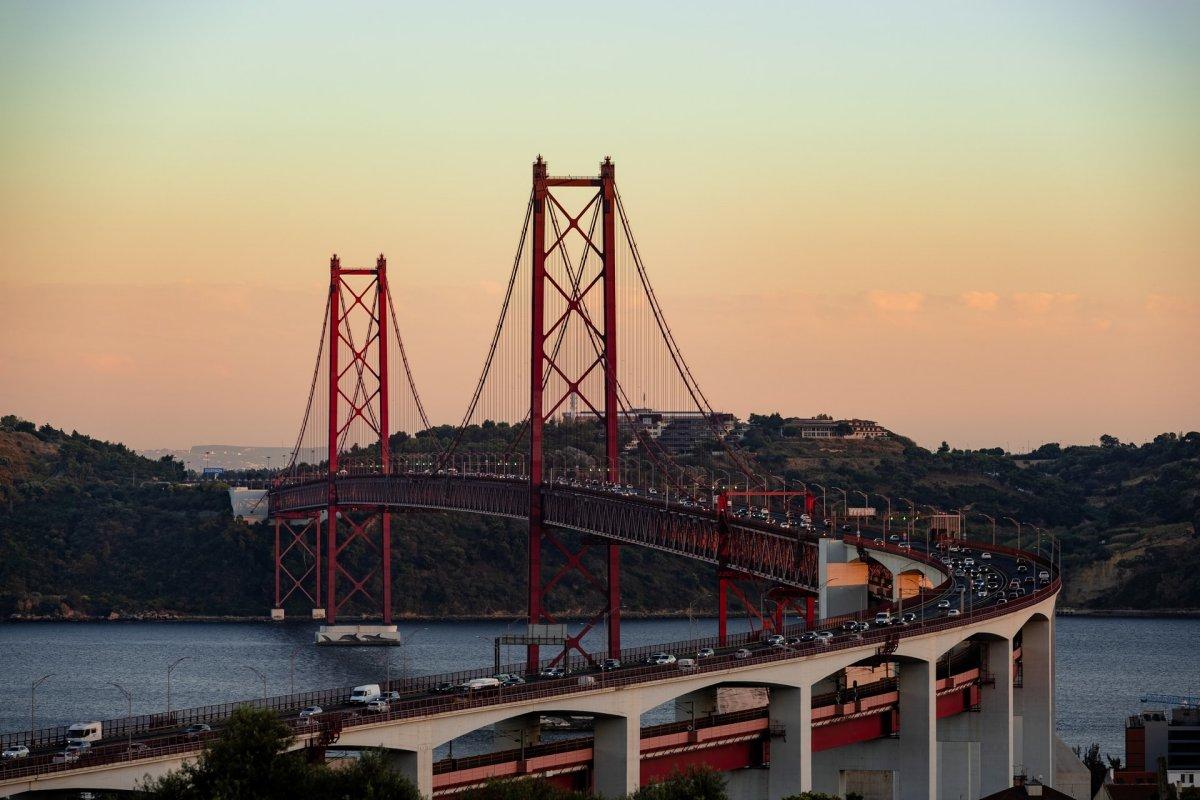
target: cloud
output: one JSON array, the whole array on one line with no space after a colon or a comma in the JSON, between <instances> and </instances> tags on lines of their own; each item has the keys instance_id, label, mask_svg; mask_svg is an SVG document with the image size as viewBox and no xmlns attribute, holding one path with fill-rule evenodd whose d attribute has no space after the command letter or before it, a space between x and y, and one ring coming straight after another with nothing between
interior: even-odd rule
<instances>
[{"instance_id":1,"label":"cloud","mask_svg":"<svg viewBox=\"0 0 1200 800\"><path fill-rule=\"evenodd\" d=\"M134 362L130 357L119 353L93 353L81 355L81 360L84 367L96 373L109 375L126 374L133 370Z\"/></svg>"},{"instance_id":2,"label":"cloud","mask_svg":"<svg viewBox=\"0 0 1200 800\"><path fill-rule=\"evenodd\" d=\"M1166 316L1200 314L1200 301L1187 297L1150 293L1146 298L1144 305L1145 310L1152 315L1161 316Z\"/></svg>"},{"instance_id":3,"label":"cloud","mask_svg":"<svg viewBox=\"0 0 1200 800\"><path fill-rule=\"evenodd\" d=\"M925 295L920 292L892 292L872 291L868 293L869 302L877 310L889 312L914 313L921 309L925 300Z\"/></svg>"},{"instance_id":4,"label":"cloud","mask_svg":"<svg viewBox=\"0 0 1200 800\"><path fill-rule=\"evenodd\" d=\"M971 309L985 311L990 311L996 309L999 299L998 293L987 291L968 291L960 295L960 299L965 306Z\"/></svg>"},{"instance_id":5,"label":"cloud","mask_svg":"<svg viewBox=\"0 0 1200 800\"><path fill-rule=\"evenodd\" d=\"M1079 295L1075 293L1035 292L1020 292L1013 294L1012 298L1014 303L1020 311L1035 314L1044 314L1053 311L1064 311L1074 306L1079 299Z\"/></svg>"}]
</instances>

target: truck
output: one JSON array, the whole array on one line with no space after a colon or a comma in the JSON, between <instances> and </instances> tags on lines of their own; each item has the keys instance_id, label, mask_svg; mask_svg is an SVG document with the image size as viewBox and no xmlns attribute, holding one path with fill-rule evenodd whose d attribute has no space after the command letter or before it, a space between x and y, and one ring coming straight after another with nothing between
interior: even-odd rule
<instances>
[{"instance_id":1,"label":"truck","mask_svg":"<svg viewBox=\"0 0 1200 800\"><path fill-rule=\"evenodd\" d=\"M84 742L89 743L101 740L103 736L102 723L98 721L76 723L71 725L68 729L66 737L67 745L77 745Z\"/></svg>"},{"instance_id":2,"label":"truck","mask_svg":"<svg viewBox=\"0 0 1200 800\"><path fill-rule=\"evenodd\" d=\"M379 684L369 684L354 687L350 696L349 702L355 704L365 704L380 697L381 692Z\"/></svg>"}]
</instances>

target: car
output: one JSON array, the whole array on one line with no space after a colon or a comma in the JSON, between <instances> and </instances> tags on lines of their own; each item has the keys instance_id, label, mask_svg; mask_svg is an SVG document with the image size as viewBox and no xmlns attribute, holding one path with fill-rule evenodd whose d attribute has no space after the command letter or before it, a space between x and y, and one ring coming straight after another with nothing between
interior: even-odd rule
<instances>
[{"instance_id":1,"label":"car","mask_svg":"<svg viewBox=\"0 0 1200 800\"><path fill-rule=\"evenodd\" d=\"M798 636L790 636L785 641L785 645L790 646L798 646L801 642L801 638Z\"/></svg>"},{"instance_id":2,"label":"car","mask_svg":"<svg viewBox=\"0 0 1200 800\"><path fill-rule=\"evenodd\" d=\"M850 620L843 623L841 627L843 631L848 632L855 632L858 628L858 622Z\"/></svg>"},{"instance_id":3,"label":"car","mask_svg":"<svg viewBox=\"0 0 1200 800\"><path fill-rule=\"evenodd\" d=\"M911 623L916 621L917 617L916 613L912 612L903 612L902 619L904 622Z\"/></svg>"},{"instance_id":4,"label":"car","mask_svg":"<svg viewBox=\"0 0 1200 800\"><path fill-rule=\"evenodd\" d=\"M432 692L439 694L450 693L456 690L456 684L449 682L441 682L433 687Z\"/></svg>"},{"instance_id":5,"label":"car","mask_svg":"<svg viewBox=\"0 0 1200 800\"><path fill-rule=\"evenodd\" d=\"M800 635L798 638L800 642L812 642L816 641L818 637L815 632L809 631Z\"/></svg>"},{"instance_id":6,"label":"car","mask_svg":"<svg viewBox=\"0 0 1200 800\"><path fill-rule=\"evenodd\" d=\"M23 745L19 745L7 748L0 752L0 759L5 760L12 760L29 757L30 751L28 747Z\"/></svg>"},{"instance_id":7,"label":"car","mask_svg":"<svg viewBox=\"0 0 1200 800\"><path fill-rule=\"evenodd\" d=\"M392 690L390 691L382 691L379 699L383 699L389 702L399 702L401 698L400 692Z\"/></svg>"},{"instance_id":8,"label":"car","mask_svg":"<svg viewBox=\"0 0 1200 800\"><path fill-rule=\"evenodd\" d=\"M564 677L568 674L563 667L559 667L548 667L539 672L539 677L555 679Z\"/></svg>"},{"instance_id":9,"label":"car","mask_svg":"<svg viewBox=\"0 0 1200 800\"><path fill-rule=\"evenodd\" d=\"M1041 570L1038 574L1038 578L1047 581L1050 579L1050 573L1046 570Z\"/></svg>"},{"instance_id":10,"label":"car","mask_svg":"<svg viewBox=\"0 0 1200 800\"><path fill-rule=\"evenodd\" d=\"M653 654L650 658L651 663L655 665L671 665L676 663L676 657L672 654L663 652Z\"/></svg>"},{"instance_id":11,"label":"car","mask_svg":"<svg viewBox=\"0 0 1200 800\"><path fill-rule=\"evenodd\" d=\"M898 534L892 534L887 538L892 542L899 542L901 538Z\"/></svg>"},{"instance_id":12,"label":"car","mask_svg":"<svg viewBox=\"0 0 1200 800\"><path fill-rule=\"evenodd\" d=\"M299 713L299 717L302 719L306 719L318 716L322 714L324 710L319 706L313 705L304 708Z\"/></svg>"},{"instance_id":13,"label":"car","mask_svg":"<svg viewBox=\"0 0 1200 800\"><path fill-rule=\"evenodd\" d=\"M884 540L882 538L876 537L878 538L875 538L873 543L877 545L881 545L885 544Z\"/></svg>"},{"instance_id":14,"label":"car","mask_svg":"<svg viewBox=\"0 0 1200 800\"><path fill-rule=\"evenodd\" d=\"M710 647L705 647L697 651L696 656L698 658L709 658L715 656L715 650Z\"/></svg>"},{"instance_id":15,"label":"car","mask_svg":"<svg viewBox=\"0 0 1200 800\"><path fill-rule=\"evenodd\" d=\"M195 723L185 728L184 732L189 738L194 738L212 731L212 727L205 723Z\"/></svg>"},{"instance_id":16,"label":"car","mask_svg":"<svg viewBox=\"0 0 1200 800\"><path fill-rule=\"evenodd\" d=\"M697 666L696 660L692 658L681 658L677 660L676 665L678 669L686 671L695 669Z\"/></svg>"},{"instance_id":17,"label":"car","mask_svg":"<svg viewBox=\"0 0 1200 800\"><path fill-rule=\"evenodd\" d=\"M390 706L388 702L384 700L376 698L367 702L365 709L367 712L374 713L388 713L390 710Z\"/></svg>"},{"instance_id":18,"label":"car","mask_svg":"<svg viewBox=\"0 0 1200 800\"><path fill-rule=\"evenodd\" d=\"M80 757L78 752L68 749L55 753L52 759L52 763L58 764L65 763L72 763L78 761Z\"/></svg>"},{"instance_id":19,"label":"car","mask_svg":"<svg viewBox=\"0 0 1200 800\"><path fill-rule=\"evenodd\" d=\"M126 749L126 754L132 756L139 756L145 754L149 749L147 744L142 742L131 742Z\"/></svg>"},{"instance_id":20,"label":"car","mask_svg":"<svg viewBox=\"0 0 1200 800\"><path fill-rule=\"evenodd\" d=\"M740 648L734 652L733 657L739 660L749 658L753 655L750 650L746 648Z\"/></svg>"},{"instance_id":21,"label":"car","mask_svg":"<svg viewBox=\"0 0 1200 800\"><path fill-rule=\"evenodd\" d=\"M876 613L874 620L876 626L886 626L892 624L892 618L890 613L886 611Z\"/></svg>"},{"instance_id":22,"label":"car","mask_svg":"<svg viewBox=\"0 0 1200 800\"><path fill-rule=\"evenodd\" d=\"M521 676L515 675L509 675L505 680L501 681L501 686L505 688L510 688L516 686L524 685L526 682Z\"/></svg>"},{"instance_id":23,"label":"car","mask_svg":"<svg viewBox=\"0 0 1200 800\"><path fill-rule=\"evenodd\" d=\"M1023 573L1028 571L1028 567L1024 564L1019 564L1017 567L1017 572Z\"/></svg>"},{"instance_id":24,"label":"car","mask_svg":"<svg viewBox=\"0 0 1200 800\"><path fill-rule=\"evenodd\" d=\"M1002 595L997 598L996 603L999 604L1005 604L1007 603L1007 599Z\"/></svg>"},{"instance_id":25,"label":"car","mask_svg":"<svg viewBox=\"0 0 1200 800\"><path fill-rule=\"evenodd\" d=\"M832 641L833 637L833 633L829 631L821 631L816 634L818 643L827 644Z\"/></svg>"},{"instance_id":26,"label":"car","mask_svg":"<svg viewBox=\"0 0 1200 800\"><path fill-rule=\"evenodd\" d=\"M975 559L969 557L964 559L963 563L967 566L975 566Z\"/></svg>"},{"instance_id":27,"label":"car","mask_svg":"<svg viewBox=\"0 0 1200 800\"><path fill-rule=\"evenodd\" d=\"M951 604L949 600L944 599L937 602L937 609L947 609L951 607Z\"/></svg>"},{"instance_id":28,"label":"car","mask_svg":"<svg viewBox=\"0 0 1200 800\"><path fill-rule=\"evenodd\" d=\"M602 671L608 671L618 669L621 667L621 662L617 659L609 658L603 660L600 666Z\"/></svg>"},{"instance_id":29,"label":"car","mask_svg":"<svg viewBox=\"0 0 1200 800\"><path fill-rule=\"evenodd\" d=\"M962 613L958 608L951 608L947 613L948 616L958 616Z\"/></svg>"},{"instance_id":30,"label":"car","mask_svg":"<svg viewBox=\"0 0 1200 800\"><path fill-rule=\"evenodd\" d=\"M767 644L773 647L780 647L784 645L785 641L785 636L778 634L770 635L766 640Z\"/></svg>"},{"instance_id":31,"label":"car","mask_svg":"<svg viewBox=\"0 0 1200 800\"><path fill-rule=\"evenodd\" d=\"M980 557L984 560L991 560L992 554L987 551L983 551Z\"/></svg>"}]
</instances>

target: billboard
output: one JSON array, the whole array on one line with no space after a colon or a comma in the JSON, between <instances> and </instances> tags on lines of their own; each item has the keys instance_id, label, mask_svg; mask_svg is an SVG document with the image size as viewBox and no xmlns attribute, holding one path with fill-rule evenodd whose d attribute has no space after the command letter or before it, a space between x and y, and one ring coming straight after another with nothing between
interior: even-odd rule
<instances>
[{"instance_id":1,"label":"billboard","mask_svg":"<svg viewBox=\"0 0 1200 800\"><path fill-rule=\"evenodd\" d=\"M872 517L876 516L876 509L873 507L849 507L846 514L850 517Z\"/></svg>"}]
</instances>

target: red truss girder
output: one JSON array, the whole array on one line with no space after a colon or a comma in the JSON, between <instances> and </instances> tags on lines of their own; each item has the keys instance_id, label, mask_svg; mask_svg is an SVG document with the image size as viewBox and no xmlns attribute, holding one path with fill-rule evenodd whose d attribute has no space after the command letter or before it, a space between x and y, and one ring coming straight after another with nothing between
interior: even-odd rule
<instances>
[{"instance_id":1,"label":"red truss girder","mask_svg":"<svg viewBox=\"0 0 1200 800\"><path fill-rule=\"evenodd\" d=\"M544 486L539 493L545 525L682 555L734 570L741 575L815 594L817 588L817 538L809 534L786 534L742 522L724 525L714 513L572 487ZM400 474L339 477L335 483L341 506L380 510L422 509L472 512L521 519L528 513L529 484L519 480ZM324 506L327 495L326 483L315 482L281 487L271 492L271 513L303 511Z\"/></svg>"},{"instance_id":2,"label":"red truss girder","mask_svg":"<svg viewBox=\"0 0 1200 800\"><path fill-rule=\"evenodd\" d=\"M328 513L325 541L325 581L326 621L332 625L345 605L358 597L367 605L378 608L384 624L391 624L390 515L386 509L359 509L353 499L343 500L338 487L340 454L355 420L363 422L372 439L379 442L381 473L390 473L389 424L388 318L389 298L385 259L381 254L373 269L343 269L336 255L330 261L330 284L328 360L328 473L325 509ZM350 548L370 550L371 554L364 564L354 567L345 556ZM366 325L361 342L355 340L354 325L356 321ZM378 599L368 587L377 578L382 587ZM347 356L345 365L341 364L343 346Z\"/></svg>"},{"instance_id":3,"label":"red truss girder","mask_svg":"<svg viewBox=\"0 0 1200 800\"><path fill-rule=\"evenodd\" d=\"M275 608L281 609L295 595L306 597L313 607L319 607L321 603L321 586L320 515L311 513L291 517L280 515L275 518Z\"/></svg>"}]
</instances>

